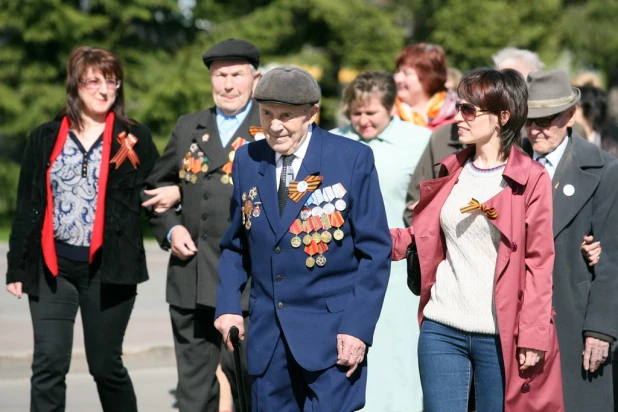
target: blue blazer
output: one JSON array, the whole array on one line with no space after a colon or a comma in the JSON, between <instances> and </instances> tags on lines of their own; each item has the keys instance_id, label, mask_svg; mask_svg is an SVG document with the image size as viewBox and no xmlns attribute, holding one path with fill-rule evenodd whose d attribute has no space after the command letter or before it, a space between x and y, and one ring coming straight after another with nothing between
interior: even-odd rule
<instances>
[{"instance_id":1,"label":"blue blazer","mask_svg":"<svg viewBox=\"0 0 618 412\"><path fill-rule=\"evenodd\" d=\"M391 241L372 151L368 146L325 131L314 125L307 152L295 180L299 181L310 175L323 176L322 188L341 183L347 192L344 197L348 207L342 212L345 222L341 228L345 234L341 241L331 240L324 255L327 261L325 266L308 268L305 263L307 257L302 244L300 248L291 247L292 234L289 229L310 195L306 192L297 204L288 198L284 213L280 218L277 193L275 153L264 140L246 145L237 150L233 168L234 188L230 209L232 224L220 243L222 254L219 265L219 285L217 291L216 317L225 314L241 314L240 295L249 274L253 277L249 305L251 320L247 336L248 373L260 376L267 368L279 337L283 334L296 361L306 370L315 371L329 368L337 362L337 334L350 334L371 345L374 331L381 309L390 273ZM262 202L260 216L251 218L251 227L247 231L242 222L242 195L255 187L258 191L254 202Z\"/></svg>"}]
</instances>

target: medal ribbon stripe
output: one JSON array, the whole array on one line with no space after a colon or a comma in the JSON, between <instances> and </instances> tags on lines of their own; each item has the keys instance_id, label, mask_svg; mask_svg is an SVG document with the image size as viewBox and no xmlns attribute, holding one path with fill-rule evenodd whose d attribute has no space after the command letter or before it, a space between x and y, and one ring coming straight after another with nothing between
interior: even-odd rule
<instances>
[{"instance_id":1,"label":"medal ribbon stripe","mask_svg":"<svg viewBox=\"0 0 618 412\"><path fill-rule=\"evenodd\" d=\"M236 150L240 147L245 144L246 140L242 137L238 137L231 145L234 150L230 153L235 153ZM223 173L230 175L232 171L233 164L233 160L231 160L225 164L222 169Z\"/></svg>"},{"instance_id":2,"label":"medal ribbon stripe","mask_svg":"<svg viewBox=\"0 0 618 412\"><path fill-rule=\"evenodd\" d=\"M490 208L479 202L476 199L472 198L468 205L464 207L460 208L461 213L470 212L476 210L480 210L491 220L495 220L498 216L497 212L494 208Z\"/></svg>"},{"instance_id":3,"label":"medal ribbon stripe","mask_svg":"<svg viewBox=\"0 0 618 412\"><path fill-rule=\"evenodd\" d=\"M336 212L330 215L329 214L329 219L332 226L338 228L342 226L344 222L344 220L340 212L341 211L336 211Z\"/></svg>"},{"instance_id":4,"label":"medal ribbon stripe","mask_svg":"<svg viewBox=\"0 0 618 412\"><path fill-rule=\"evenodd\" d=\"M303 232L303 224L301 220L300 219L296 219L293 223L290 228L290 232L295 235L297 235Z\"/></svg>"},{"instance_id":5,"label":"medal ribbon stripe","mask_svg":"<svg viewBox=\"0 0 618 412\"><path fill-rule=\"evenodd\" d=\"M118 169L124 160L128 158L135 170L139 164L139 159L137 155L133 149L133 146L137 143L138 139L134 135L130 133L127 136L127 133L123 131L117 135L117 141L121 147L114 157L111 159L110 163L116 163L115 169Z\"/></svg>"},{"instance_id":6,"label":"medal ribbon stripe","mask_svg":"<svg viewBox=\"0 0 618 412\"><path fill-rule=\"evenodd\" d=\"M318 253L319 247L318 249L318 244L313 239L310 244L306 246L305 246L304 250L309 256L313 256L313 255Z\"/></svg>"},{"instance_id":7,"label":"medal ribbon stripe","mask_svg":"<svg viewBox=\"0 0 618 412\"><path fill-rule=\"evenodd\" d=\"M291 199L295 202L297 202L303 197L305 193L311 193L315 191L320 185L322 180L323 180L323 176L315 176L311 175L302 180L307 183L307 189L302 192L298 191L299 181L294 181L290 182L288 196Z\"/></svg>"}]
</instances>

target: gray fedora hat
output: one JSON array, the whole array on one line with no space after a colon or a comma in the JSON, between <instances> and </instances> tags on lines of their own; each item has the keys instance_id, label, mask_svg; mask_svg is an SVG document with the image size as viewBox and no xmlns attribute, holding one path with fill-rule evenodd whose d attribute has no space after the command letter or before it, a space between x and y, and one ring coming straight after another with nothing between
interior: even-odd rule
<instances>
[{"instance_id":1,"label":"gray fedora hat","mask_svg":"<svg viewBox=\"0 0 618 412\"><path fill-rule=\"evenodd\" d=\"M529 73L527 83L529 95L528 100L528 118L532 119L550 116L564 111L578 103L581 97L581 91L577 88L571 87L567 73L561 70L553 70L551 71L538 71Z\"/></svg>"},{"instance_id":2,"label":"gray fedora hat","mask_svg":"<svg viewBox=\"0 0 618 412\"><path fill-rule=\"evenodd\" d=\"M316 80L308 71L296 66L281 66L273 69L264 74L258 83L254 93L254 99L259 103L274 103L288 105L318 104L320 97L320 89Z\"/></svg>"}]
</instances>

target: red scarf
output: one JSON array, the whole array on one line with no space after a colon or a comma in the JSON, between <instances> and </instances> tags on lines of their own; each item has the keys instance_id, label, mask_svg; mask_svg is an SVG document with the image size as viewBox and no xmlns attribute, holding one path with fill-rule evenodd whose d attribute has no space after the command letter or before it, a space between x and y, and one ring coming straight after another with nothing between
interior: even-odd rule
<instances>
[{"instance_id":1,"label":"red scarf","mask_svg":"<svg viewBox=\"0 0 618 412\"><path fill-rule=\"evenodd\" d=\"M55 244L53 222L53 211L54 205L51 186L51 174L52 166L63 149L69 132L70 126L68 118L65 116L62 121L60 128L49 162L50 166L48 167L46 183L47 187L47 201L42 231L42 249L44 261L48 268L54 276L58 276L58 265ZM89 262L92 263L96 252L101 247L103 240L103 232L105 200L108 175L114 121L115 117L113 111L107 115L103 137L103 141L102 156L99 175L97 201L90 248L89 258Z\"/></svg>"}]
</instances>

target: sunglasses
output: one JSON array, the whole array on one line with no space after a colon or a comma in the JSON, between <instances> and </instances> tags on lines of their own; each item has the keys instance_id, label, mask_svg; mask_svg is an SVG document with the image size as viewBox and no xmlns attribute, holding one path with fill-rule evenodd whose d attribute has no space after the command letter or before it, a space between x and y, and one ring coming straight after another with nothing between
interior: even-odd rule
<instances>
[{"instance_id":1,"label":"sunglasses","mask_svg":"<svg viewBox=\"0 0 618 412\"><path fill-rule=\"evenodd\" d=\"M472 104L468 103L463 103L457 102L455 106L457 112L461 113L462 117L467 121L472 121L481 114L489 112L488 110L482 110L478 108Z\"/></svg>"},{"instance_id":2,"label":"sunglasses","mask_svg":"<svg viewBox=\"0 0 618 412\"><path fill-rule=\"evenodd\" d=\"M538 127L542 128L546 128L550 126L555 119L559 117L562 113L562 112L556 114L551 116L533 119L527 119L525 123L526 127L531 127L533 123L537 125Z\"/></svg>"}]
</instances>

